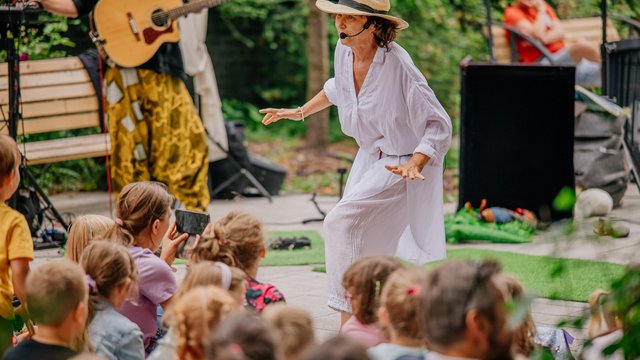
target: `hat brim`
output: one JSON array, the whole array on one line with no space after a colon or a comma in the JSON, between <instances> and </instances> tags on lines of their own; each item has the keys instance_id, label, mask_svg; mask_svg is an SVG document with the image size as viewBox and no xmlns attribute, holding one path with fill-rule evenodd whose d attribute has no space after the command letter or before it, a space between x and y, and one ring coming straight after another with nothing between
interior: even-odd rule
<instances>
[{"instance_id":1,"label":"hat brim","mask_svg":"<svg viewBox=\"0 0 640 360\"><path fill-rule=\"evenodd\" d=\"M323 12L331 14L361 15L366 16L373 16L383 18L388 20L392 22L396 25L396 30L402 30L408 28L409 24L404 20L400 18L394 16L371 13L354 9L350 7L343 5L337 4L327 0L316 0L316 7Z\"/></svg>"}]
</instances>

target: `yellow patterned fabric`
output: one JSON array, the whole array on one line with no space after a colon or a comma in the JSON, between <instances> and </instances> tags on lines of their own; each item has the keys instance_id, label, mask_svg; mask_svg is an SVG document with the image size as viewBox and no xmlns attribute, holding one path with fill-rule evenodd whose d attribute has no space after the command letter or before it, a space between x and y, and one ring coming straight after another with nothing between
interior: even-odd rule
<instances>
[{"instance_id":1,"label":"yellow patterned fabric","mask_svg":"<svg viewBox=\"0 0 640 360\"><path fill-rule=\"evenodd\" d=\"M106 88L108 126L111 139L112 152L110 166L114 192L119 193L126 184L135 181L153 180L165 183L174 196L188 209L206 211L210 198L207 185L208 153L205 130L193 104L190 95L181 79L170 75L145 69L131 69L109 68L105 74Z\"/></svg>"}]
</instances>

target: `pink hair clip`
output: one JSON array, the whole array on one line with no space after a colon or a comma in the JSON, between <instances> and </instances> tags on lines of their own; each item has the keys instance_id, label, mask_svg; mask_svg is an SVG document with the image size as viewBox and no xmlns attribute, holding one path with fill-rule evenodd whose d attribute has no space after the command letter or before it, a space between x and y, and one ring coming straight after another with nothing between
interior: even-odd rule
<instances>
[{"instance_id":1,"label":"pink hair clip","mask_svg":"<svg viewBox=\"0 0 640 360\"><path fill-rule=\"evenodd\" d=\"M415 295L419 295L421 290L421 286L417 285L416 286L408 289L407 291L407 295L411 296Z\"/></svg>"},{"instance_id":2,"label":"pink hair clip","mask_svg":"<svg viewBox=\"0 0 640 360\"><path fill-rule=\"evenodd\" d=\"M123 227L124 225L124 223L122 219L118 218L117 219L116 217L115 222L119 227Z\"/></svg>"}]
</instances>

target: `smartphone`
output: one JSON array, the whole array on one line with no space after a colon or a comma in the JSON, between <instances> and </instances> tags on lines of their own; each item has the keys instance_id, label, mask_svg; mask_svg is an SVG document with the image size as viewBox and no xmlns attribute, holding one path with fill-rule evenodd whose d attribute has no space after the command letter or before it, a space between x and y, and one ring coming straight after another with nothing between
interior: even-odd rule
<instances>
[{"instance_id":1,"label":"smartphone","mask_svg":"<svg viewBox=\"0 0 640 360\"><path fill-rule=\"evenodd\" d=\"M197 212L184 210L175 210L175 215L177 231L180 233L187 233L190 235L188 239L181 243L178 247L176 253L176 257L183 259L188 259L188 251L193 245L196 239L196 235L201 235L209 222L210 216L208 213Z\"/></svg>"},{"instance_id":2,"label":"smartphone","mask_svg":"<svg viewBox=\"0 0 640 360\"><path fill-rule=\"evenodd\" d=\"M201 235L204 231L210 220L210 215L207 213L184 210L176 210L175 212L176 224L178 232L183 233L187 233L191 235Z\"/></svg>"}]
</instances>

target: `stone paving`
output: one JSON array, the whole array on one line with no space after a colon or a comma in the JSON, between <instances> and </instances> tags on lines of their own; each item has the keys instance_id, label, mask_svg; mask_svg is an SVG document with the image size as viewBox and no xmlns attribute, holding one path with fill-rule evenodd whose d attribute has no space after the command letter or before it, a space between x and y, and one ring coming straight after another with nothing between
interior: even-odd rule
<instances>
[{"instance_id":1,"label":"stone paving","mask_svg":"<svg viewBox=\"0 0 640 360\"><path fill-rule=\"evenodd\" d=\"M613 211L613 216L636 222L629 224L632 233L627 239L607 239L599 241L588 239L560 242L552 238L553 230L538 236L530 244L497 244L479 243L460 245L448 245L449 248L468 247L508 251L534 255L549 255L605 261L626 264L632 261L640 261L640 194L634 184L630 184L623 206ZM325 274L312 271L313 266L260 267L258 278L264 281L274 283L285 295L289 304L302 307L312 315L318 340L323 340L335 334L339 326L339 314L329 309L326 305L327 292L326 287ZM322 222L301 223L306 219L313 219L321 217L307 194L284 194L273 198L272 204L266 198L250 198L214 201L209 209L214 219L232 210L242 210L250 212L262 220L267 230L322 230ZM104 193L83 193L81 194L65 194L52 197L52 201L61 212L68 212L77 215L91 213L109 215L109 196ZM562 320L573 319L583 314L588 309L585 303L536 299L532 309L535 322L541 325L554 325ZM579 350L586 336L584 329L566 328L577 340L571 347L574 352ZM338 201L337 197L318 196L318 204L323 211L329 211ZM43 250L37 252L37 262L59 257L55 250ZM450 213L455 211L455 204L445 204L445 211ZM176 274L179 279L185 274L183 265ZM586 232L590 232L591 224L587 223Z\"/></svg>"}]
</instances>

